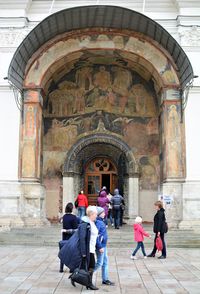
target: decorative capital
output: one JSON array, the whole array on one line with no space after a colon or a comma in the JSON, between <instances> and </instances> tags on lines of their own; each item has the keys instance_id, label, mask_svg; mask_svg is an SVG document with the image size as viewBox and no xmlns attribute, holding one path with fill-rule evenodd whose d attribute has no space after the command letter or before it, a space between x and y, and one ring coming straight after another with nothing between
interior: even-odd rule
<instances>
[{"instance_id":1,"label":"decorative capital","mask_svg":"<svg viewBox=\"0 0 200 294\"><path fill-rule=\"evenodd\" d=\"M24 89L24 103L40 103L42 107L43 106L43 102L42 89Z\"/></svg>"}]
</instances>

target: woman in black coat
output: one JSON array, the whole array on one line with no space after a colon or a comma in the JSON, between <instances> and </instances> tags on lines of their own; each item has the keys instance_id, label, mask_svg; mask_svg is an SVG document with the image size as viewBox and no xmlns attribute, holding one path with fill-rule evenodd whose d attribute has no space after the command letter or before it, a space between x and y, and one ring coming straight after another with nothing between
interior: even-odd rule
<instances>
[{"instance_id":1,"label":"woman in black coat","mask_svg":"<svg viewBox=\"0 0 200 294\"><path fill-rule=\"evenodd\" d=\"M63 228L62 231L62 240L68 240L73 234L75 229L76 230L78 227L79 222L78 217L72 214L73 210L73 203L68 203L66 206L65 210L65 214L62 219Z\"/></svg>"},{"instance_id":2,"label":"woman in black coat","mask_svg":"<svg viewBox=\"0 0 200 294\"><path fill-rule=\"evenodd\" d=\"M75 231L77 230L79 222L79 220L76 216L72 214L73 210L73 203L68 203L66 206L65 210L65 214L62 219L63 229L61 230L62 234L62 241L65 241L70 239ZM64 265L61 261L60 263L60 268L59 272L63 273ZM61 249L63 245L66 242L59 242L59 249Z\"/></svg>"},{"instance_id":3,"label":"woman in black coat","mask_svg":"<svg viewBox=\"0 0 200 294\"><path fill-rule=\"evenodd\" d=\"M157 258L161 259L165 259L166 257L166 246L164 238L164 235L166 231L166 222L165 211L163 208L163 203L160 201L158 201L154 204L157 211L157 212L154 217L154 221L153 230L155 234L154 245L154 247L151 253L151 254L148 255L148 257L155 257L156 251L157 251L156 244L156 239L159 235L160 236L163 244L162 255L159 257Z\"/></svg>"},{"instance_id":4,"label":"woman in black coat","mask_svg":"<svg viewBox=\"0 0 200 294\"><path fill-rule=\"evenodd\" d=\"M92 278L95 266L95 256L96 242L98 235L98 230L96 227L95 222L97 215L97 210L96 206L89 206L86 211L87 217L82 217L82 222L79 226L77 231L73 235L66 243L61 249L58 255L62 263L64 263L70 270L72 272L79 267L81 263L87 268L90 274L90 284L88 288L92 290L99 290L92 282ZM75 286L73 282L71 283Z\"/></svg>"}]
</instances>

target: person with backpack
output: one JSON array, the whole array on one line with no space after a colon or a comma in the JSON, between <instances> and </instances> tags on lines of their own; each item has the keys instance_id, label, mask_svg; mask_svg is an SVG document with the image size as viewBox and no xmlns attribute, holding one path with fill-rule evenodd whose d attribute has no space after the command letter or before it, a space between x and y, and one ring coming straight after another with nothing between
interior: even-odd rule
<instances>
[{"instance_id":1,"label":"person with backpack","mask_svg":"<svg viewBox=\"0 0 200 294\"><path fill-rule=\"evenodd\" d=\"M119 229L120 224L120 220L121 206L123 202L123 198L119 193L119 189L115 189L114 191L114 195L111 199L111 203L113 208L114 218L115 229Z\"/></svg>"},{"instance_id":2,"label":"person with backpack","mask_svg":"<svg viewBox=\"0 0 200 294\"><path fill-rule=\"evenodd\" d=\"M164 236L167 231L167 226L165 214L165 210L163 207L163 203L160 201L156 201L154 204L156 211L157 211L154 217L154 221L153 230L155 234L154 245L152 252L147 256L150 257L155 257L156 251L157 251L156 240L159 235L162 241L163 245L162 251L162 255L159 257L157 258L162 259L166 259L166 246L164 238Z\"/></svg>"},{"instance_id":3,"label":"person with backpack","mask_svg":"<svg viewBox=\"0 0 200 294\"><path fill-rule=\"evenodd\" d=\"M87 197L84 193L83 191L80 191L75 201L75 206L78 210L78 215L80 218L81 220L86 214L86 209L88 206L88 201Z\"/></svg>"}]
</instances>

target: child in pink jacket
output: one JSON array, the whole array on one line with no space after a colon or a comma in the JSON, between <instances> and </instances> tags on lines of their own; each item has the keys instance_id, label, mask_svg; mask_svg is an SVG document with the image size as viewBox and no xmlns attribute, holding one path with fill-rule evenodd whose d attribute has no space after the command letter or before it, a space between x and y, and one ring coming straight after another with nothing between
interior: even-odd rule
<instances>
[{"instance_id":1,"label":"child in pink jacket","mask_svg":"<svg viewBox=\"0 0 200 294\"><path fill-rule=\"evenodd\" d=\"M144 246L143 239L144 241L144 236L152 238L151 237L147 232L145 232L142 226L142 218L139 216L137 216L135 220L134 229L134 236L135 240L137 243L136 249L133 252L131 256L131 260L132 259L136 260L138 258L135 255L140 248L141 248L142 252L144 256L144 258L148 258L147 257Z\"/></svg>"}]
</instances>

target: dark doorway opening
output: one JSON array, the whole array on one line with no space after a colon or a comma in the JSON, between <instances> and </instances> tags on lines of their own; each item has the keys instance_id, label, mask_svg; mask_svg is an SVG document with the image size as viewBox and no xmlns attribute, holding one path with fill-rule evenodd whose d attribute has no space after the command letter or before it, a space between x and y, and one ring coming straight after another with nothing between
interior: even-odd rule
<instances>
[{"instance_id":1,"label":"dark doorway opening","mask_svg":"<svg viewBox=\"0 0 200 294\"><path fill-rule=\"evenodd\" d=\"M107 189L109 193L110 191L110 174L102 174L102 187L105 186L106 186Z\"/></svg>"}]
</instances>

